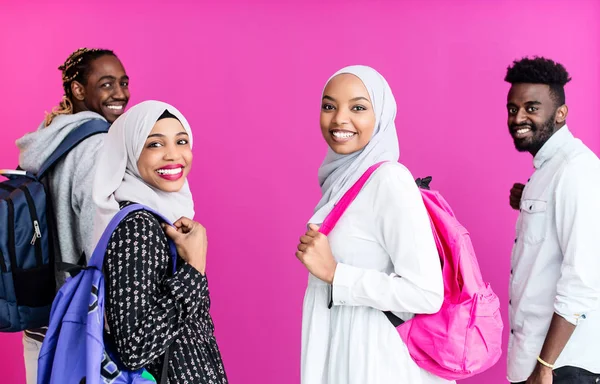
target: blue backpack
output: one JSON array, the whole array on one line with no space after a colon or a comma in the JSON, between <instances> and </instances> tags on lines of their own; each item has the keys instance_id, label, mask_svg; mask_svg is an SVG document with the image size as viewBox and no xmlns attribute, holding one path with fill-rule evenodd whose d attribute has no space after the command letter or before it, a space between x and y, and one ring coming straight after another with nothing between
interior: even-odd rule
<instances>
[{"instance_id":1,"label":"blue backpack","mask_svg":"<svg viewBox=\"0 0 600 384\"><path fill-rule=\"evenodd\" d=\"M140 384L156 383L156 381L150 373L144 369L130 371L124 368L114 353L114 349L104 339L104 328L105 322L104 311L105 295L103 265L106 249L112 234L122 220L132 211L145 210L155 215L160 221L171 224L168 220L148 207L138 204L131 204L120 210L113 218L105 230L96 247L87 267L83 267L79 273L68 280L59 291L52 306L49 328L40 352L38 363L38 384L98 384L102 383L121 384L131 383ZM167 383L169 347L164 355L161 383ZM169 240L172 258L173 273L175 273L177 256L175 245Z\"/></svg>"},{"instance_id":2,"label":"blue backpack","mask_svg":"<svg viewBox=\"0 0 600 384\"><path fill-rule=\"evenodd\" d=\"M43 179L56 163L81 142L90 136L108 131L109 125L105 120L95 119L83 124L68 134L58 147L42 166L36 175L22 170L10 171L0 169L0 173L9 179L0 183L0 332L16 332L28 329L39 328L48 324L51 305L56 293L55 268L60 261L56 223L52 208L49 191Z\"/></svg>"}]
</instances>

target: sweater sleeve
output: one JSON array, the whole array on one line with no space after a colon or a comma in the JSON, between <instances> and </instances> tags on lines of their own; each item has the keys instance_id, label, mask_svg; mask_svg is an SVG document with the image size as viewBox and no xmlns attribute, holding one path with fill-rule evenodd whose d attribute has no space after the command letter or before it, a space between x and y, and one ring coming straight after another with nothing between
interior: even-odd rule
<instances>
[{"instance_id":1,"label":"sweater sleeve","mask_svg":"<svg viewBox=\"0 0 600 384\"><path fill-rule=\"evenodd\" d=\"M158 221L148 212L134 212L125 219L114 232L108 245L104 263L106 278L106 314L110 331L113 336L117 351L124 365L130 369L139 369L160 356L179 334L183 326L205 306L209 305L209 295L206 277L186 263L181 263L174 276L170 276L171 258L167 241Z\"/></svg>"}]
</instances>

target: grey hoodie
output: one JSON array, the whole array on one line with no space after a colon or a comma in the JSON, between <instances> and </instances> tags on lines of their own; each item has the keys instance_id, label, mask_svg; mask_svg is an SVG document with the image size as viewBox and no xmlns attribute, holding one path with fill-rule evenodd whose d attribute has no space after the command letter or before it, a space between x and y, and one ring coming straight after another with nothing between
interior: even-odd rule
<instances>
[{"instance_id":1,"label":"grey hoodie","mask_svg":"<svg viewBox=\"0 0 600 384\"><path fill-rule=\"evenodd\" d=\"M67 154L67 156L58 162L48 175L49 184L58 227L59 246L62 261L69 263L76 263L84 251L88 261L91 255L95 245L91 243L91 239L95 209L92 198L92 188L94 176L94 168L98 152L103 144L105 134L97 134L83 141ZM34 132L29 133L15 142L20 150L19 165L25 170L35 173L69 133L82 124L92 119L105 119L97 113L87 111L74 114L56 116L49 126L44 128L44 123ZM57 278L58 287L62 286L66 276L58 273Z\"/></svg>"}]
</instances>

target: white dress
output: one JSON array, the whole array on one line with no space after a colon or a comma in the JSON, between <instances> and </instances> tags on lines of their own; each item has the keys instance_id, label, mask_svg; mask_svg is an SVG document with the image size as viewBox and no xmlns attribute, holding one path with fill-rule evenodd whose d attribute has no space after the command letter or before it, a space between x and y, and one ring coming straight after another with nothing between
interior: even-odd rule
<instances>
[{"instance_id":1,"label":"white dress","mask_svg":"<svg viewBox=\"0 0 600 384\"><path fill-rule=\"evenodd\" d=\"M414 363L397 331L382 311L389 310L406 321L418 313L435 313L439 308L443 298L443 285L441 267L430 224L422 199L410 172L402 164L390 163L383 165L373 174L356 199L346 211L329 236L330 247L338 263L332 287L310 274L303 304L301 376L303 384L413 384L444 383L448 382L423 370ZM311 218L312 223L322 223L324 216ZM331 310L327 307L332 297L333 303Z\"/></svg>"}]
</instances>

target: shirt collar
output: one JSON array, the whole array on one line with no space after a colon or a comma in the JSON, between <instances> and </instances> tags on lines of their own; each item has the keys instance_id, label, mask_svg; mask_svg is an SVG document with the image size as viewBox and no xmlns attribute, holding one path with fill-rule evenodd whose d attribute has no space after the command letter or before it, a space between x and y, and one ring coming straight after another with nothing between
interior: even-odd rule
<instances>
[{"instance_id":1,"label":"shirt collar","mask_svg":"<svg viewBox=\"0 0 600 384\"><path fill-rule=\"evenodd\" d=\"M553 134L546 142L534 157L533 162L534 167L537 169L541 168L544 163L548 160L552 158L563 145L565 143L569 141L574 138L574 137L566 125L565 125Z\"/></svg>"}]
</instances>

